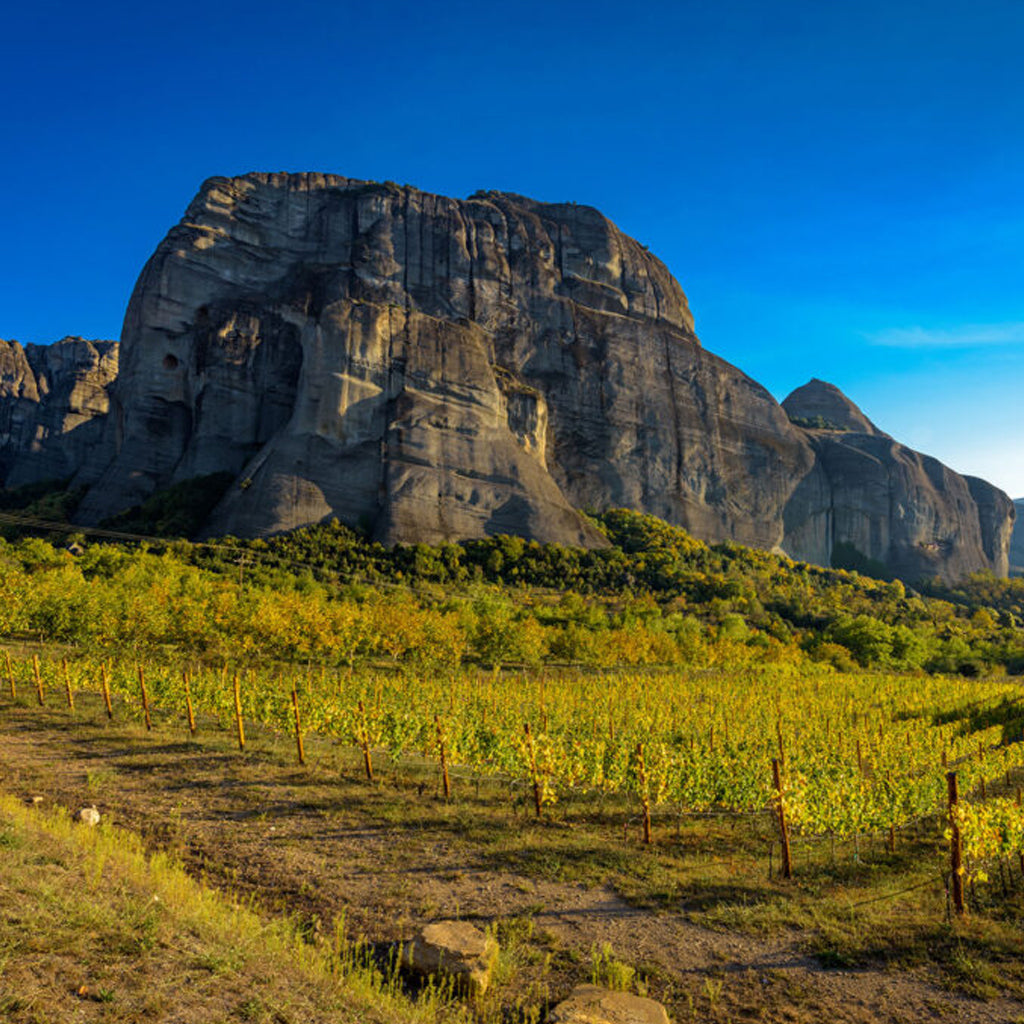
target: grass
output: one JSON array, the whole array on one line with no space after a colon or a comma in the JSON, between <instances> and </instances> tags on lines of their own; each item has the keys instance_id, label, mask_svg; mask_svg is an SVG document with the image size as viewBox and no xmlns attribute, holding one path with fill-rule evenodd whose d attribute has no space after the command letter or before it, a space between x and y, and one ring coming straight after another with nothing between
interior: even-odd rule
<instances>
[{"instance_id":1,"label":"grass","mask_svg":"<svg viewBox=\"0 0 1024 1024\"><path fill-rule=\"evenodd\" d=\"M407 1022L421 1024L460 1016L459 1009L425 1000L416 1005L401 996L377 969L342 940L310 942L291 918L268 918L200 884L164 854L147 854L135 834L102 824L95 829L74 823L64 811L30 809L8 794L0 795L0 839L4 868L0 881L0 913L5 921L0 944L0 1018L13 1024L66 1020L131 1021L142 1019L178 1019L192 1022L255 1021Z\"/></svg>"},{"instance_id":2,"label":"grass","mask_svg":"<svg viewBox=\"0 0 1024 1024\"><path fill-rule=\"evenodd\" d=\"M591 982L614 991L628 992L632 989L636 972L635 968L615 958L611 944L603 943L600 948L592 949L592 961Z\"/></svg>"}]
</instances>

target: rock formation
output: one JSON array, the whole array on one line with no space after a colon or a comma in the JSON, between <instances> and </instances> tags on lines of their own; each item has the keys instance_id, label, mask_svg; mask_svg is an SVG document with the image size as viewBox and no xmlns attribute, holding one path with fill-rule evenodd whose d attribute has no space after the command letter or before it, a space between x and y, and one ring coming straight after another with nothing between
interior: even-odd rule
<instances>
[{"instance_id":1,"label":"rock formation","mask_svg":"<svg viewBox=\"0 0 1024 1024\"><path fill-rule=\"evenodd\" d=\"M209 181L146 266L130 303L123 333L123 372L115 397L121 435L118 455L81 510L86 521L99 521L172 481L227 468L239 477L210 524L211 533L266 534L332 516L369 525L381 540L430 541L508 532L572 544L602 543L575 508L623 505L647 510L706 536L774 548L783 542L781 513L793 484L813 466L813 451L764 388L698 345L685 297L663 265L593 209L488 193L462 202L403 188L311 175L258 175Z\"/></svg>"},{"instance_id":2,"label":"rock formation","mask_svg":"<svg viewBox=\"0 0 1024 1024\"><path fill-rule=\"evenodd\" d=\"M878 429L850 399L837 387L827 382L814 378L805 385L795 390L783 401L782 405L792 421L804 426L811 426L818 420L822 427L883 437L889 436Z\"/></svg>"},{"instance_id":3,"label":"rock formation","mask_svg":"<svg viewBox=\"0 0 1024 1024\"><path fill-rule=\"evenodd\" d=\"M1012 532L1009 553L1010 570L1013 575L1024 575L1024 499L1016 499L1014 502L1017 518Z\"/></svg>"},{"instance_id":4,"label":"rock formation","mask_svg":"<svg viewBox=\"0 0 1024 1024\"><path fill-rule=\"evenodd\" d=\"M821 416L844 431L799 428L761 385L699 346L684 293L663 264L592 208L487 192L460 201L401 187L317 174L251 174L209 180L148 262L135 288L124 323L120 375L110 393L111 410L87 460L76 448L67 461L82 466L75 483L92 485L78 515L95 524L173 483L226 469L236 478L205 528L209 534L263 535L336 516L387 541L439 541L507 532L567 544L599 545L604 541L576 509L624 506L650 512L709 540L732 540L827 564L836 544L844 541L912 576L988 567L1004 572L1008 519L1001 491L963 478L891 441L851 404L837 413L834 388L816 381L791 397L791 414L806 422ZM9 482L29 473L23 433L6 444Z\"/></svg>"},{"instance_id":5,"label":"rock formation","mask_svg":"<svg viewBox=\"0 0 1024 1024\"><path fill-rule=\"evenodd\" d=\"M999 490L981 479L961 476L934 459L903 446L878 429L836 386L814 379L785 398L782 406L797 423L816 421L830 426L801 427L817 452L817 468L802 483L787 513L795 549L810 551L812 561L825 562L842 543L871 561L883 563L894 575L907 579L936 576L955 579L984 568L1006 576L1008 569L1007 552L1014 514L1011 500Z\"/></svg>"},{"instance_id":6,"label":"rock formation","mask_svg":"<svg viewBox=\"0 0 1024 1024\"><path fill-rule=\"evenodd\" d=\"M110 388L118 373L118 344L111 341L92 341L69 336L50 346L0 341L0 485L10 488L33 482L69 479L77 474L84 484L95 478L114 456L113 438L105 440L105 420L110 407Z\"/></svg>"}]
</instances>

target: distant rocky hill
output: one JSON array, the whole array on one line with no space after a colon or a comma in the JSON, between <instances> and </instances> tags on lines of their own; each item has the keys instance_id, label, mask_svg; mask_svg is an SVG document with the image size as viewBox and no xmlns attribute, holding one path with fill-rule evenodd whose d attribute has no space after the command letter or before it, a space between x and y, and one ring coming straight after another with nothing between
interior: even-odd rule
<instances>
[{"instance_id":1,"label":"distant rocky hill","mask_svg":"<svg viewBox=\"0 0 1024 1024\"><path fill-rule=\"evenodd\" d=\"M985 568L1006 576L1008 562L1004 561L1013 521L1013 506L1005 494L981 479L961 476L935 459L905 447L877 428L849 398L831 384L814 379L783 400L783 409L804 429L817 454L817 462L829 489L827 529L831 534L828 544L833 562L838 547L884 566L893 574L909 580L932 574L954 579ZM974 545L980 540L981 553Z\"/></svg>"},{"instance_id":2,"label":"distant rocky hill","mask_svg":"<svg viewBox=\"0 0 1024 1024\"><path fill-rule=\"evenodd\" d=\"M832 384L814 378L805 385L795 390L781 404L792 422L805 427L853 432L888 438L889 436L878 429L848 397Z\"/></svg>"},{"instance_id":3,"label":"distant rocky hill","mask_svg":"<svg viewBox=\"0 0 1024 1024\"><path fill-rule=\"evenodd\" d=\"M1016 510L1016 522L1011 537L1009 553L1010 572L1014 575L1024 575L1024 499L1016 499L1014 503Z\"/></svg>"},{"instance_id":4,"label":"distant rocky hill","mask_svg":"<svg viewBox=\"0 0 1024 1024\"><path fill-rule=\"evenodd\" d=\"M220 472L234 479L204 527L207 534L264 535L333 517L364 528L383 541L432 541L505 533L590 547L605 541L578 509L622 506L649 512L711 541L732 540L828 565L838 549L883 564L898 575L955 577L984 567L1005 575L1013 505L1001 491L903 447L880 431L836 388L815 380L778 405L764 388L699 345L684 292L660 261L592 208L487 191L461 201L401 187L319 174L253 174L208 180L138 278L125 320L119 357L111 344L67 340L47 350L0 343L0 471L7 486L59 475L88 490L78 514L82 523L99 523L175 483Z\"/></svg>"},{"instance_id":5,"label":"distant rocky hill","mask_svg":"<svg viewBox=\"0 0 1024 1024\"><path fill-rule=\"evenodd\" d=\"M109 461L110 451L104 433L110 405L110 388L118 374L118 343L111 341L90 341L70 336L50 346L30 344L26 346L0 339L0 484L9 488L36 481L69 479L81 471L97 451L101 452L99 462Z\"/></svg>"}]
</instances>

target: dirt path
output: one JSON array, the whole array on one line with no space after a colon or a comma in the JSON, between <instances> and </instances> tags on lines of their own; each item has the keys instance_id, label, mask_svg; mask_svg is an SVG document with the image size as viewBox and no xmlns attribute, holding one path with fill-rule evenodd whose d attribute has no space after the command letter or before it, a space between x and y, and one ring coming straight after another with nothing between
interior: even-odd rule
<instances>
[{"instance_id":1,"label":"dirt path","mask_svg":"<svg viewBox=\"0 0 1024 1024\"><path fill-rule=\"evenodd\" d=\"M348 932L378 943L408 938L420 923L456 915L488 921L529 915L538 934L586 974L591 950L608 942L618 957L644 966L656 980L651 992L668 1001L675 1019L850 1022L958 1021L967 1024L1001 1024L1024 1019L1024 1004L1006 1000L980 1002L945 990L909 974L878 969L832 970L801 952L800 935L764 939L703 929L675 914L634 908L608 888L531 878L483 862L478 849L462 835L457 816L418 812L414 820L401 813L401 795L283 765L257 753L244 757L207 746L124 734L97 724L72 724L9 706L0 719L0 787L26 799L34 795L73 809L94 803L109 821L140 832L153 847L174 850L192 870L214 884L257 895L262 905L303 916L312 929L327 928L343 912ZM550 982L555 998L575 980L568 973Z\"/></svg>"}]
</instances>

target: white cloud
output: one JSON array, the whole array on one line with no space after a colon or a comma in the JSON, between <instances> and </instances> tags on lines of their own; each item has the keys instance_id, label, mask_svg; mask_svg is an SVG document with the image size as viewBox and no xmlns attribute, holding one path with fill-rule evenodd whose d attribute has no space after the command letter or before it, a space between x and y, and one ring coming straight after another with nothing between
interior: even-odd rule
<instances>
[{"instance_id":1,"label":"white cloud","mask_svg":"<svg viewBox=\"0 0 1024 1024\"><path fill-rule=\"evenodd\" d=\"M933 329L916 326L907 328L892 328L865 334L867 341L873 346L909 349L923 349L962 348L1024 344L1024 321L992 324L967 324L945 329Z\"/></svg>"}]
</instances>

